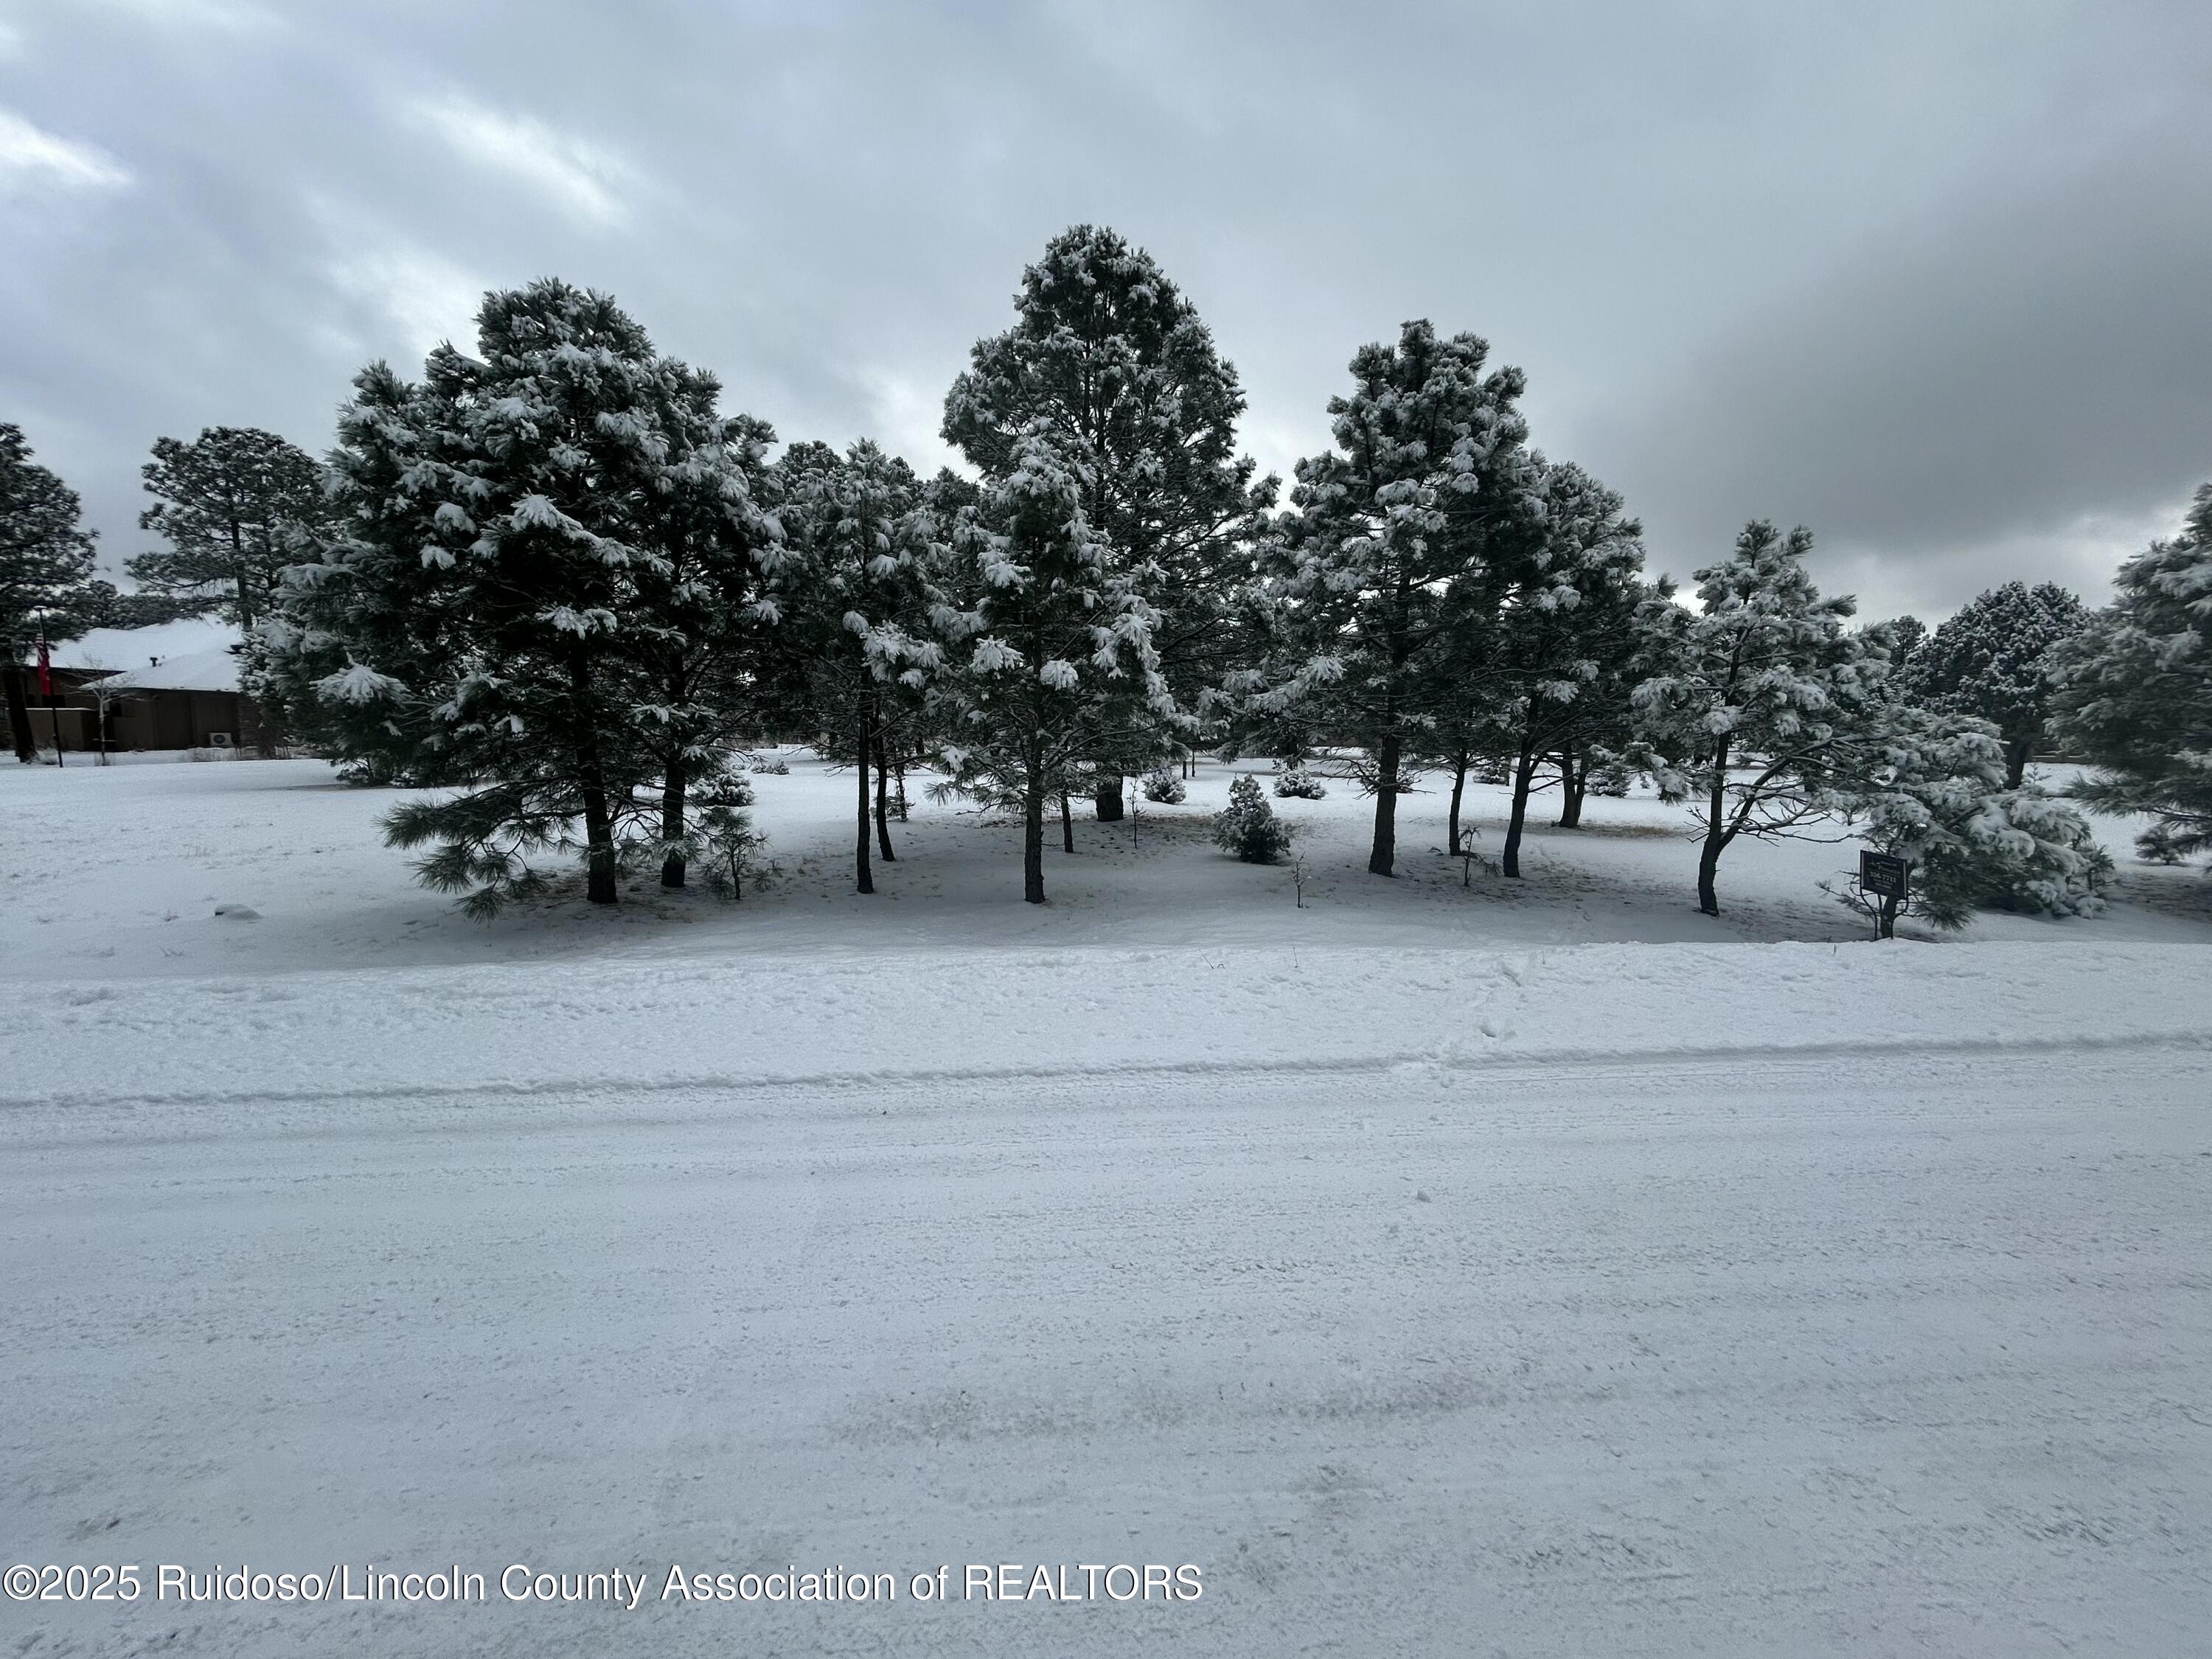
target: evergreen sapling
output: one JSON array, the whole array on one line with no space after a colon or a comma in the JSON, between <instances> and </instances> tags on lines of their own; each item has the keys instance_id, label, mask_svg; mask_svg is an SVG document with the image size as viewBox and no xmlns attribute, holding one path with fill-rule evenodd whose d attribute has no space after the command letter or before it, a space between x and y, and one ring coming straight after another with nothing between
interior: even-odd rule
<instances>
[{"instance_id":1,"label":"evergreen sapling","mask_svg":"<svg viewBox=\"0 0 2212 1659\"><path fill-rule=\"evenodd\" d=\"M1220 848L1244 862L1271 864L1279 860L1290 847L1292 831L1277 819L1252 774L1239 774L1231 785L1229 806L1214 815L1212 831L1213 842Z\"/></svg>"}]
</instances>

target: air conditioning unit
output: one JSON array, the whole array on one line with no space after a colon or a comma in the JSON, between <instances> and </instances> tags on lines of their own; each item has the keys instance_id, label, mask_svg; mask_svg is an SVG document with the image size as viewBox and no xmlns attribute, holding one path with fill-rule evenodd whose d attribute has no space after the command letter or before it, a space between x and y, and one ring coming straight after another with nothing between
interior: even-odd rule
<instances>
[{"instance_id":1,"label":"air conditioning unit","mask_svg":"<svg viewBox=\"0 0 2212 1659\"><path fill-rule=\"evenodd\" d=\"M227 732L215 732L208 734L208 746L218 749L228 749L233 747L233 735Z\"/></svg>"}]
</instances>

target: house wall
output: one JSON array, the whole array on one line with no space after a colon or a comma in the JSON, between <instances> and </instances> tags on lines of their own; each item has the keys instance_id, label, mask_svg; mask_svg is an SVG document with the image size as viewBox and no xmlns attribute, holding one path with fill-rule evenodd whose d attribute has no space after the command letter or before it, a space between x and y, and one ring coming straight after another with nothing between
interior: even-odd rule
<instances>
[{"instance_id":1,"label":"house wall","mask_svg":"<svg viewBox=\"0 0 2212 1659\"><path fill-rule=\"evenodd\" d=\"M207 746L211 733L228 732L234 744L252 747L260 742L264 733L252 700L237 692L153 690L115 695L108 698L106 747L113 750L171 750ZM77 690L57 699L64 753L99 748L97 699L88 690ZM45 702L34 701L30 711L33 732L40 745L51 746L54 723Z\"/></svg>"}]
</instances>

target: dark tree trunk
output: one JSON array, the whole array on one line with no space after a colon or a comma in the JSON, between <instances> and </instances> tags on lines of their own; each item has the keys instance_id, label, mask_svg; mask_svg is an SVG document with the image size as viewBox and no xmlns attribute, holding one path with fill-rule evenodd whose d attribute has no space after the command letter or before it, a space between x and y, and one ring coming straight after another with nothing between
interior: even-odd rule
<instances>
[{"instance_id":1,"label":"dark tree trunk","mask_svg":"<svg viewBox=\"0 0 2212 1659\"><path fill-rule=\"evenodd\" d=\"M1059 798L1060 814L1064 853L1073 854L1077 851L1073 830L1071 802L1068 795L1064 793Z\"/></svg>"},{"instance_id":2,"label":"dark tree trunk","mask_svg":"<svg viewBox=\"0 0 2212 1659\"><path fill-rule=\"evenodd\" d=\"M659 883L665 889L682 889L686 884L686 862L684 854L675 848L684 834L687 775L687 762L680 754L671 758L665 772L661 813L661 838L669 849L665 853Z\"/></svg>"},{"instance_id":3,"label":"dark tree trunk","mask_svg":"<svg viewBox=\"0 0 2212 1659\"><path fill-rule=\"evenodd\" d=\"M606 792L593 763L587 767L587 776L581 789L587 848L587 900L594 904L613 904L618 902L616 860Z\"/></svg>"},{"instance_id":4,"label":"dark tree trunk","mask_svg":"<svg viewBox=\"0 0 2212 1659\"><path fill-rule=\"evenodd\" d=\"M1395 818L1399 786L1398 769L1401 750L1401 736L1394 728L1385 736L1377 757L1376 803L1372 843L1368 867L1370 872L1388 878L1394 874L1395 850Z\"/></svg>"},{"instance_id":5,"label":"dark tree trunk","mask_svg":"<svg viewBox=\"0 0 2212 1659\"><path fill-rule=\"evenodd\" d=\"M1709 789L1707 831L1700 854L1698 880L1699 908L1706 915L1718 915L1716 879L1718 862L1727 840L1724 827L1728 750L1723 744L1716 758L1712 781Z\"/></svg>"},{"instance_id":6,"label":"dark tree trunk","mask_svg":"<svg viewBox=\"0 0 2212 1659\"><path fill-rule=\"evenodd\" d=\"M1578 759L1573 749L1568 749L1560 755L1562 795L1562 811L1557 827L1566 829L1578 829L1588 785L1589 763L1586 757Z\"/></svg>"},{"instance_id":7,"label":"dark tree trunk","mask_svg":"<svg viewBox=\"0 0 2212 1659\"><path fill-rule=\"evenodd\" d=\"M9 720L16 757L19 763L30 763L37 759L35 737L29 719L25 672L21 665L10 663L4 670L4 685Z\"/></svg>"},{"instance_id":8,"label":"dark tree trunk","mask_svg":"<svg viewBox=\"0 0 2212 1659\"><path fill-rule=\"evenodd\" d=\"M592 678L587 658L580 648L570 656L569 665L576 744L577 781L580 795L586 834L587 901L596 904L618 903L617 860L605 773L597 748L597 732L592 721L593 705Z\"/></svg>"},{"instance_id":9,"label":"dark tree trunk","mask_svg":"<svg viewBox=\"0 0 2212 1659\"><path fill-rule=\"evenodd\" d=\"M869 759L872 733L868 713L864 709L860 718L856 746L857 805L857 831L855 860L856 891L866 896L874 892L870 859L872 833Z\"/></svg>"},{"instance_id":10,"label":"dark tree trunk","mask_svg":"<svg viewBox=\"0 0 2212 1659\"><path fill-rule=\"evenodd\" d=\"M893 761L893 771L896 788L895 808L896 817L902 823L908 821L908 805L905 784L905 760L902 757Z\"/></svg>"},{"instance_id":11,"label":"dark tree trunk","mask_svg":"<svg viewBox=\"0 0 2212 1659\"><path fill-rule=\"evenodd\" d=\"M1525 744L1515 765L1511 810L1499 866L1504 877L1520 878L1518 854L1525 825L1527 811L1537 758Z\"/></svg>"},{"instance_id":12,"label":"dark tree trunk","mask_svg":"<svg viewBox=\"0 0 2212 1659\"><path fill-rule=\"evenodd\" d=\"M1031 903L1045 902L1042 852L1044 829L1045 793L1042 774L1042 758L1033 744L1025 780L1024 798L1024 901Z\"/></svg>"},{"instance_id":13,"label":"dark tree trunk","mask_svg":"<svg viewBox=\"0 0 2212 1659\"><path fill-rule=\"evenodd\" d=\"M2030 757L2031 743L2027 738L2008 741L2005 745L2006 787L2009 791L2022 787L2025 769Z\"/></svg>"},{"instance_id":14,"label":"dark tree trunk","mask_svg":"<svg viewBox=\"0 0 2212 1659\"><path fill-rule=\"evenodd\" d=\"M889 829L890 802L886 745L879 724L873 740L873 755L875 769L875 798L874 816L879 857L885 862L896 861Z\"/></svg>"},{"instance_id":15,"label":"dark tree trunk","mask_svg":"<svg viewBox=\"0 0 2212 1659\"><path fill-rule=\"evenodd\" d=\"M1096 817L1098 822L1120 822L1125 816L1123 779L1118 775L1102 776L1098 781L1095 794Z\"/></svg>"},{"instance_id":16,"label":"dark tree trunk","mask_svg":"<svg viewBox=\"0 0 2212 1659\"><path fill-rule=\"evenodd\" d=\"M1457 856L1462 852L1462 834L1461 818L1464 787L1468 771L1468 756L1462 754L1455 757L1453 786L1450 797L1449 826L1449 849L1451 855Z\"/></svg>"}]
</instances>

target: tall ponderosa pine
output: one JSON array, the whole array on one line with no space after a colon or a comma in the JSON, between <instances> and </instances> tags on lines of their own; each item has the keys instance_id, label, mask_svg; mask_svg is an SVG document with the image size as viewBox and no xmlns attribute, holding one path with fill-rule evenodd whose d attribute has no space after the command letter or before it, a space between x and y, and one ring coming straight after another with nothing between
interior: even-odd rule
<instances>
[{"instance_id":1,"label":"tall ponderosa pine","mask_svg":"<svg viewBox=\"0 0 2212 1659\"><path fill-rule=\"evenodd\" d=\"M780 660L824 755L853 761L856 775L855 884L861 894L874 891L870 849L872 821L877 855L894 861L888 778L891 755L909 746L927 676L942 659L943 647L928 632L928 589L925 577L933 520L922 505L922 485L904 462L863 440L842 456L822 443L793 445L778 464L781 520L791 555L778 587Z\"/></svg>"},{"instance_id":2,"label":"tall ponderosa pine","mask_svg":"<svg viewBox=\"0 0 2212 1659\"><path fill-rule=\"evenodd\" d=\"M723 416L717 411L720 384L708 374L664 361L654 410L665 453L660 477L637 500L636 544L657 556L633 565L635 609L623 621L618 647L644 678L642 737L659 771L662 886L681 888L698 837L686 814L693 797L703 794L726 805L750 805L727 780L732 732L758 711L757 678L777 614L772 588L788 560L775 521L763 507L775 493L764 453L775 439L768 423L748 416Z\"/></svg>"},{"instance_id":3,"label":"tall ponderosa pine","mask_svg":"<svg viewBox=\"0 0 2212 1659\"><path fill-rule=\"evenodd\" d=\"M1538 765L1550 757L1583 751L1620 723L1636 684L1622 672L1637 663L1649 604L1666 602L1642 582L1641 526L1626 514L1620 497L1577 466L1562 463L1540 468L1543 529L1529 557L1511 566L1487 634L1487 662L1478 667L1471 686L1480 700L1487 752L1507 767L1513 793L1500 866L1505 876L1519 877L1519 852Z\"/></svg>"},{"instance_id":4,"label":"tall ponderosa pine","mask_svg":"<svg viewBox=\"0 0 2212 1659\"><path fill-rule=\"evenodd\" d=\"M2056 653L2054 726L2058 738L2100 769L2100 775L2076 788L2075 794L2099 811L2148 815L2154 822L2137 840L2143 856L2171 862L2212 851L2212 483L2199 489L2182 533L2128 560L2115 578L2118 596L2110 606L2093 616L2084 634Z\"/></svg>"},{"instance_id":5,"label":"tall ponderosa pine","mask_svg":"<svg viewBox=\"0 0 2212 1659\"><path fill-rule=\"evenodd\" d=\"M642 329L605 296L550 280L485 298L477 358L441 345L416 386L378 363L359 375L333 456L337 520L312 559L290 571L269 641L268 683L337 756L386 775L465 787L452 798L404 805L386 818L386 835L398 846L437 845L417 867L432 885L469 893L472 915L543 886L526 859L534 850L574 848L580 819L592 901L616 902L618 840L665 842L650 831L673 713L690 743L711 732L712 686L672 706L665 678L669 631L722 620L722 601L696 593L696 612L670 603L686 571L749 565L769 530L751 498L748 467L767 434L757 423L712 417L713 381L656 354ZM744 582L716 575L711 586L744 592Z\"/></svg>"},{"instance_id":6,"label":"tall ponderosa pine","mask_svg":"<svg viewBox=\"0 0 2212 1659\"><path fill-rule=\"evenodd\" d=\"M169 550L136 555L125 566L142 592L166 599L175 615L216 611L249 632L269 613L284 568L296 558L294 537L320 526L328 515L322 470L312 457L279 435L256 428L221 427L204 429L195 441L160 437L142 471L145 490L158 499L139 516L140 528L159 532L170 544Z\"/></svg>"},{"instance_id":7,"label":"tall ponderosa pine","mask_svg":"<svg viewBox=\"0 0 2212 1659\"><path fill-rule=\"evenodd\" d=\"M1109 228L1084 225L1057 235L1024 274L1013 329L981 342L947 396L942 433L988 481L1010 477L1031 435L1043 435L1079 482L1084 520L1155 612L1154 644L1169 684L1186 710L1226 668L1225 598L1245 576L1249 523L1273 498L1274 480L1254 486L1255 463L1236 454L1234 426L1246 405L1237 377L1191 304L1149 255ZM1122 810L1121 769L1148 765L1176 734L1151 722L1126 733L1102 734L1097 809L1101 818L1119 818Z\"/></svg>"},{"instance_id":8,"label":"tall ponderosa pine","mask_svg":"<svg viewBox=\"0 0 2212 1659\"><path fill-rule=\"evenodd\" d=\"M104 621L116 598L112 585L94 578L95 532L82 527L80 498L50 470L34 463L20 427L0 422L0 669L14 747L19 763L37 758L36 742L28 714L26 665L32 660L36 639L70 640Z\"/></svg>"},{"instance_id":9,"label":"tall ponderosa pine","mask_svg":"<svg viewBox=\"0 0 2212 1659\"><path fill-rule=\"evenodd\" d=\"M2044 741L2051 688L2047 669L2054 649L2081 634L2088 615L2076 595L2048 581L2032 587L2014 580L1984 592L1916 643L1900 638L1902 676L1910 696L1932 708L1988 720L1997 727L2005 748L2006 787L2018 789L2033 750Z\"/></svg>"},{"instance_id":10,"label":"tall ponderosa pine","mask_svg":"<svg viewBox=\"0 0 2212 1659\"><path fill-rule=\"evenodd\" d=\"M1352 359L1353 392L1330 401L1337 451L1299 462L1291 510L1281 518L1263 589L1267 661L1232 678L1249 714L1262 722L1296 720L1328 740L1356 744L1367 754L1360 780L1377 798L1369 871L1393 874L1396 798L1407 786L1407 763L1434 726L1437 707L1466 672L1464 643L1488 623L1503 566L1529 556L1540 515L1536 471L1516 405L1524 379L1511 367L1485 373L1488 344L1471 333L1441 339L1425 320L1406 324L1397 346L1368 345Z\"/></svg>"},{"instance_id":11,"label":"tall ponderosa pine","mask_svg":"<svg viewBox=\"0 0 2212 1659\"><path fill-rule=\"evenodd\" d=\"M932 608L932 629L945 644L943 664L928 683L929 717L952 788L1021 815L1024 826L1024 898L1043 902L1042 849L1046 805L1079 786L1086 763L1111 750L1121 733L1171 716L1174 704L1151 644L1152 611L1083 515L1082 473L1065 462L1041 434L1019 448L1007 473L986 483L979 504L961 508L941 556L939 591Z\"/></svg>"},{"instance_id":12,"label":"tall ponderosa pine","mask_svg":"<svg viewBox=\"0 0 2212 1659\"><path fill-rule=\"evenodd\" d=\"M1853 635L1844 626L1856 610L1850 596L1821 597L1805 567L1812 534L1801 526L1784 539L1771 524L1755 520L1740 534L1731 558L1697 572L1701 614L1674 613L1670 671L1647 680L1634 693L1643 729L1670 759L1656 771L1662 795L1692 799L1704 834L1697 882L1699 908L1717 915L1717 874L1720 857L1738 837L1783 837L1835 809L1860 775L1866 720L1879 703L1888 658L1887 635Z\"/></svg>"}]
</instances>

